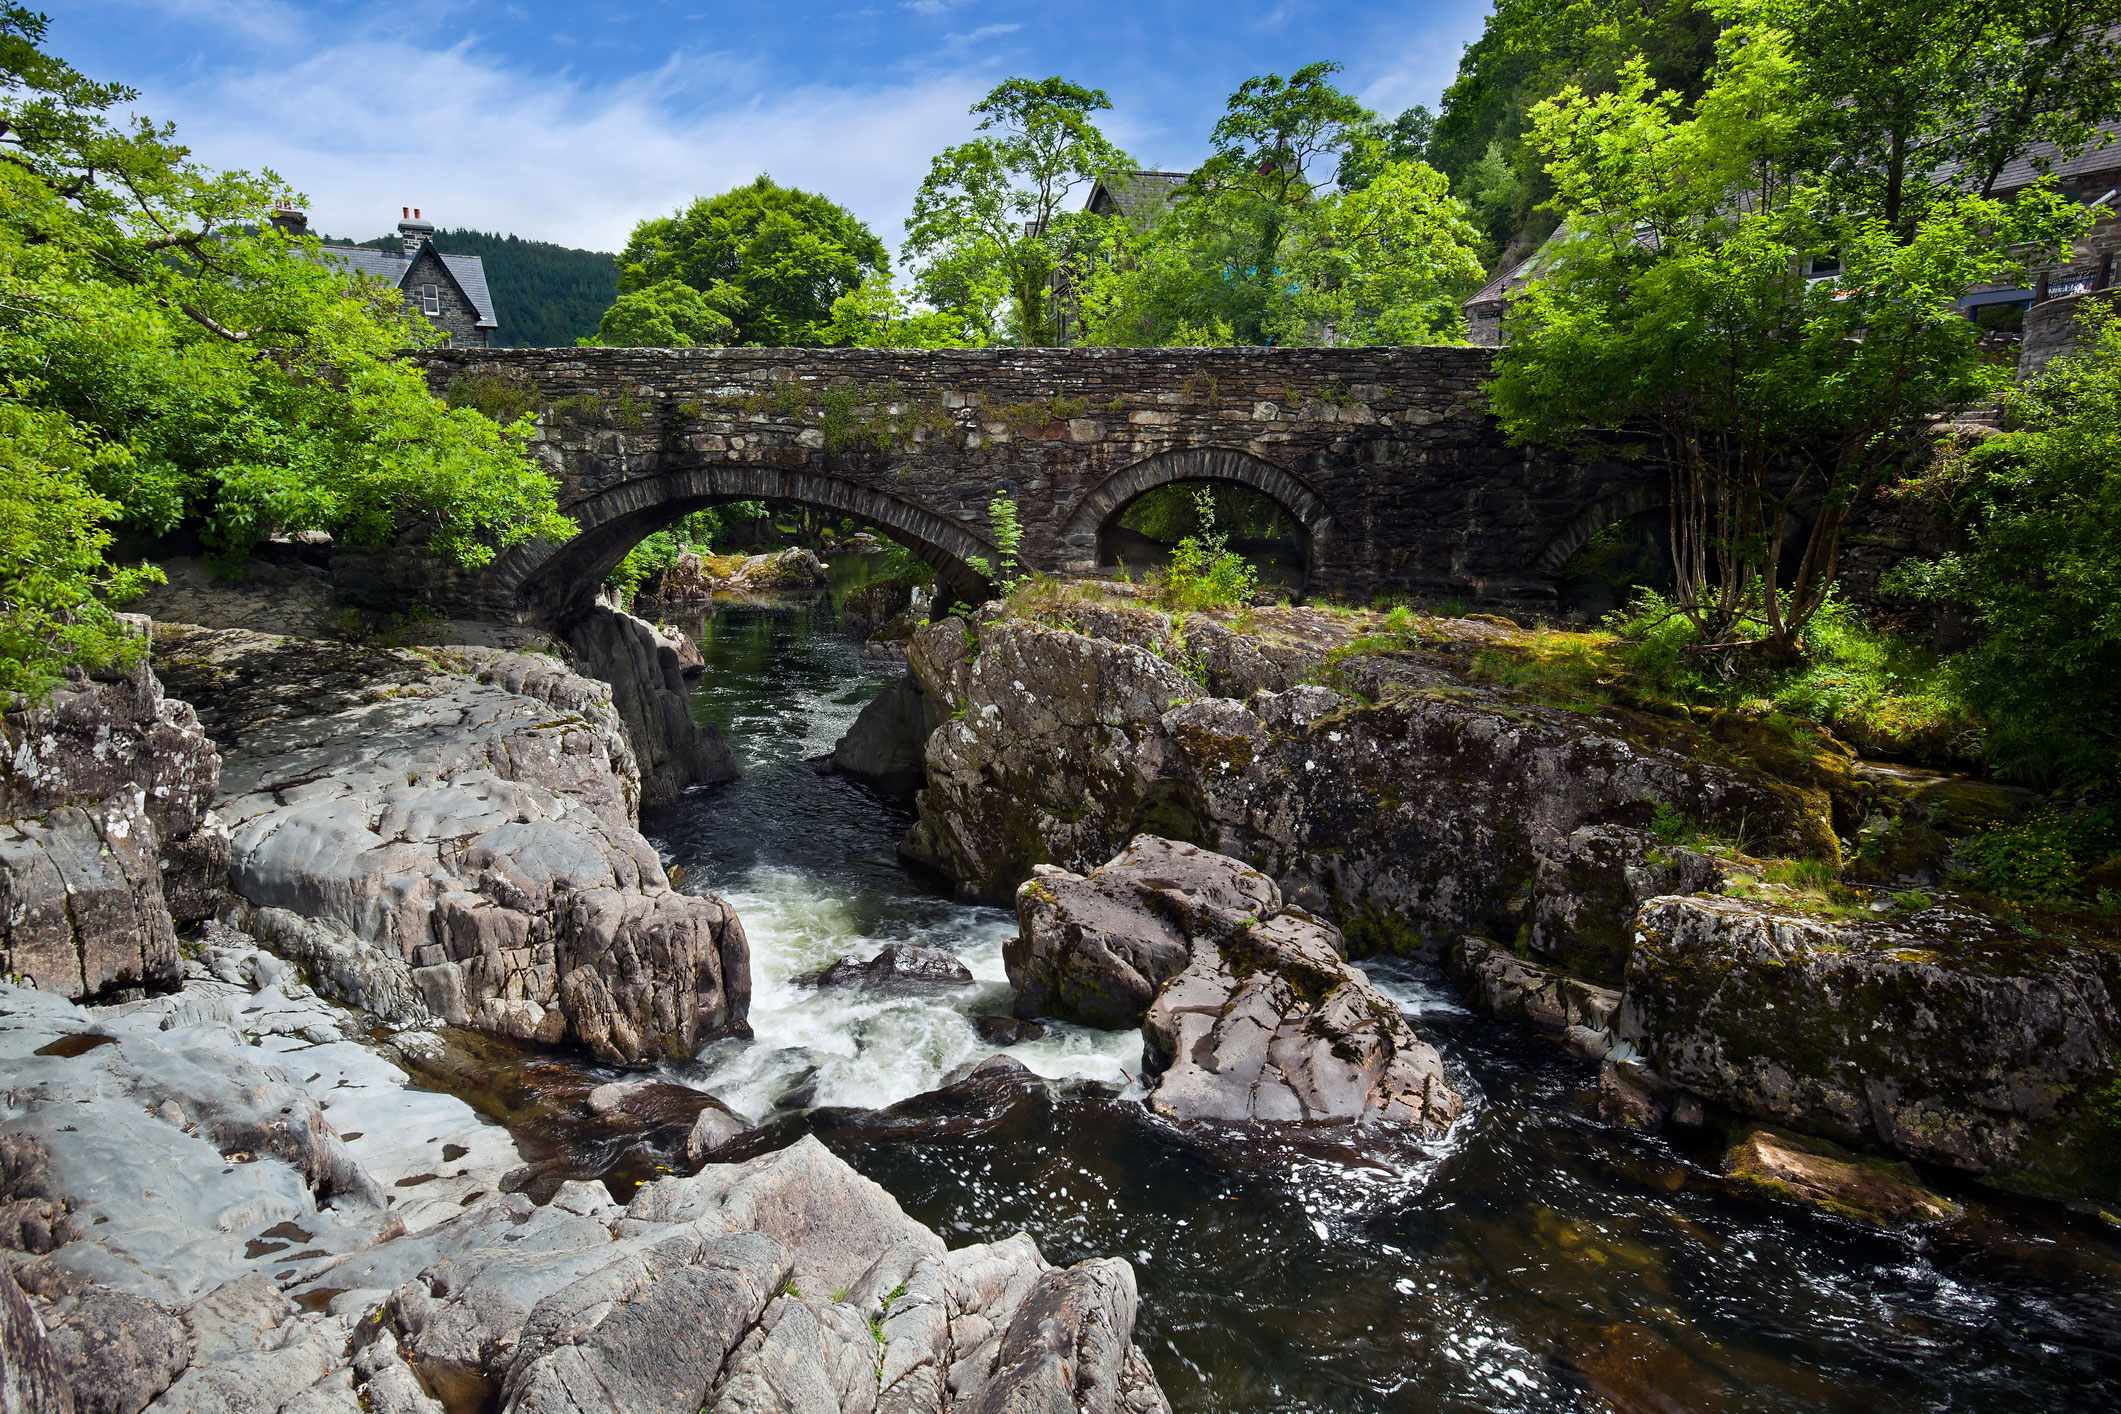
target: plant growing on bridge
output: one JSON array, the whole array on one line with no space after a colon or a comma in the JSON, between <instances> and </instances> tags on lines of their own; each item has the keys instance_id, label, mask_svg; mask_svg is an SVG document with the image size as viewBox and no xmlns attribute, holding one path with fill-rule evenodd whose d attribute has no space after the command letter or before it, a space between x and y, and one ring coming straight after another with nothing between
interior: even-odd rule
<instances>
[{"instance_id":1,"label":"plant growing on bridge","mask_svg":"<svg viewBox=\"0 0 2121 1414\"><path fill-rule=\"evenodd\" d=\"M2009 205L1964 195L1937 199L1909 229L1845 206L1809 166L1811 102L1786 33L1754 23L1726 31L1710 86L1688 119L1676 94L1655 92L1640 61L1627 65L1615 92L1592 98L1572 89L1535 110L1532 121L1567 222L1545 275L1516 303L1489 402L1513 438L1658 459L1669 474L1676 603L1706 651L1728 663L1746 651L1786 660L1803 651L1805 628L1827 602L1843 532L1854 510L1885 477L1927 454L1931 422L1942 410L1984 400L2004 377L1977 360L1977 332L1950 304L1965 288L2019 272L2023 246L2051 247L2077 220L2049 195L2035 192ZM1795 544L1785 544L1795 518L1811 521Z\"/></svg>"},{"instance_id":2,"label":"plant growing on bridge","mask_svg":"<svg viewBox=\"0 0 2121 1414\"><path fill-rule=\"evenodd\" d=\"M105 526L119 518L152 535L193 526L221 564L239 566L257 539L276 530L326 529L347 540L380 545L415 524L441 554L474 565L526 536L566 537L575 528L555 510L552 484L522 453L528 422L503 427L469 407L448 407L398 351L434 338L424 320L407 314L396 291L361 282L318 259L315 238L288 236L270 220L277 205L297 199L275 176L213 170L194 162L166 125L114 123L109 110L136 97L121 86L95 83L42 49L46 20L17 4L0 5L0 440L13 480L0 536L0 679L17 688L47 684L65 663L96 664L128 651L107 606L145 578L107 564Z\"/></svg>"},{"instance_id":3,"label":"plant growing on bridge","mask_svg":"<svg viewBox=\"0 0 2121 1414\"><path fill-rule=\"evenodd\" d=\"M989 503L990 532L998 553L998 562L991 566L981 557L974 557L970 562L981 574L988 577L1005 593L1014 589L1025 577L1018 554L1023 534L1017 510L1012 498L1005 494L995 496Z\"/></svg>"},{"instance_id":4,"label":"plant growing on bridge","mask_svg":"<svg viewBox=\"0 0 2121 1414\"><path fill-rule=\"evenodd\" d=\"M1101 218L1067 209L1076 190L1126 165L1128 159L1096 128L1089 115L1111 107L1106 94L1054 77L1036 81L1018 77L1001 83L971 109L983 135L934 157L908 219L902 258L924 262L914 289L936 308L967 311L975 328L990 331L1013 324L1014 343L1043 347L1060 342L1053 300L1055 281ZM991 301L1005 295L1008 310L971 309L971 303Z\"/></svg>"}]
</instances>

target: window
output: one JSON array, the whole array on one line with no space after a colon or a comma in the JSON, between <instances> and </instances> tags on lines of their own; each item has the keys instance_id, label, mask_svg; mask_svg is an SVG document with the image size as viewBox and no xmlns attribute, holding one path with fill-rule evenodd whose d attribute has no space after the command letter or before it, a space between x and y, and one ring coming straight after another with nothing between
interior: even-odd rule
<instances>
[{"instance_id":1,"label":"window","mask_svg":"<svg viewBox=\"0 0 2121 1414\"><path fill-rule=\"evenodd\" d=\"M422 312L429 317L438 316L441 312L438 286L434 284L426 284L421 287L421 298Z\"/></svg>"},{"instance_id":2,"label":"window","mask_svg":"<svg viewBox=\"0 0 2121 1414\"><path fill-rule=\"evenodd\" d=\"M1840 275L1842 268L1842 261L1838 255L1822 255L1811 258L1806 275L1811 278L1822 278Z\"/></svg>"}]
</instances>

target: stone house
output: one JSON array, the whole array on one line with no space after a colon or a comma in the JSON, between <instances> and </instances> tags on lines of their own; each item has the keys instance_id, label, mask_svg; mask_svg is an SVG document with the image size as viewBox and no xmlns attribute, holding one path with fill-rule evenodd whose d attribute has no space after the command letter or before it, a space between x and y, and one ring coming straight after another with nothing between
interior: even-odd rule
<instances>
[{"instance_id":1,"label":"stone house","mask_svg":"<svg viewBox=\"0 0 2121 1414\"><path fill-rule=\"evenodd\" d=\"M407 306L421 314L440 330L448 347L488 348L498 324L481 257L444 254L434 245L434 226L421 219L417 208L401 208L398 251L331 245L320 248L324 258L344 268L374 277L399 289ZM288 207L275 214L276 223L293 234L307 234L306 214Z\"/></svg>"}]
</instances>

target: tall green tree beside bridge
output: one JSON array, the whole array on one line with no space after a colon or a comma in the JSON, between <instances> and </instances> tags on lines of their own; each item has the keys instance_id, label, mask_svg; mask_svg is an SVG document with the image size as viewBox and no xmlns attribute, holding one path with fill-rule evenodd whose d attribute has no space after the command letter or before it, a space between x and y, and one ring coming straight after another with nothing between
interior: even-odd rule
<instances>
[{"instance_id":1,"label":"tall green tree beside bridge","mask_svg":"<svg viewBox=\"0 0 2121 1414\"><path fill-rule=\"evenodd\" d=\"M1406 343L1448 341L1459 336L1458 299L1480 281L1476 234L1439 173L1394 155L1400 134L1331 82L1339 65L1316 62L1293 73L1249 78L1232 96L1211 137L1214 153L1183 187L1169 215L1145 234L1115 226L1077 280L1087 342L1117 344Z\"/></svg>"},{"instance_id":2,"label":"tall green tree beside bridge","mask_svg":"<svg viewBox=\"0 0 2121 1414\"><path fill-rule=\"evenodd\" d=\"M68 663L96 664L136 651L108 607L152 574L109 564L110 524L120 520L151 534L191 525L221 560L240 562L257 538L276 530L316 529L379 544L408 524L426 526L432 546L470 565L529 535L564 537L575 528L555 511L551 484L521 451L528 425L505 430L473 410L448 408L395 352L434 337L392 289L355 282L317 257L314 238L287 238L269 219L276 204L297 196L270 174L217 171L194 162L169 128L140 120L120 127L109 110L136 97L122 86L92 82L43 48L46 20L17 4L0 4L0 469L0 688L36 690Z\"/></svg>"},{"instance_id":3,"label":"tall green tree beside bridge","mask_svg":"<svg viewBox=\"0 0 2121 1414\"><path fill-rule=\"evenodd\" d=\"M1046 346L1060 341L1055 308L1056 279L1095 235L1099 219L1071 208L1071 198L1098 179L1127 165L1127 158L1097 128L1090 115L1111 107L1107 95L1057 77L1035 80L1018 77L1000 84L971 109L982 135L937 155L914 200L902 256L919 267L914 289L931 307L958 312L963 322L990 336L1002 334L1023 345Z\"/></svg>"},{"instance_id":4,"label":"tall green tree beside bridge","mask_svg":"<svg viewBox=\"0 0 2121 1414\"><path fill-rule=\"evenodd\" d=\"M1963 192L1935 193L1913 220L1856 204L1815 145L1821 99L1791 34L1755 15L1743 15L1723 33L1711 84L1689 115L1680 94L1656 90L1643 62L1628 64L1613 91L1594 96L1572 89L1533 111L1534 134L1567 222L1546 274L1514 305L1489 401L1513 437L1659 458L1669 471L1677 600L1705 647L1729 655L1754 646L1779 659L1801 652L1805 628L1826 602L1848 517L1883 478L1923 458L1938 413L1991 397L2007 375L1977 358L1978 331L1951 306L1970 285L2019 275L2026 251L2052 247L2081 224L2081 214L2046 191L2006 204ZM1800 546L1784 545L1794 515L1810 520Z\"/></svg>"},{"instance_id":5,"label":"tall green tree beside bridge","mask_svg":"<svg viewBox=\"0 0 2121 1414\"><path fill-rule=\"evenodd\" d=\"M822 195L780 186L763 174L753 182L713 197L698 199L680 213L639 222L619 257L621 303L672 279L698 293L706 305L728 317L735 326L726 343L759 346L812 347L829 343L834 303L871 278L889 273L889 254L882 242L852 213Z\"/></svg>"}]
</instances>

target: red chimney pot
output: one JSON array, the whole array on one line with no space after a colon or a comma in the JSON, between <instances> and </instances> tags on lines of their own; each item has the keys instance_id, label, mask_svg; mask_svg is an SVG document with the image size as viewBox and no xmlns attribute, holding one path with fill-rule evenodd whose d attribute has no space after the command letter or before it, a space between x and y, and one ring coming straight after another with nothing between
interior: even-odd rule
<instances>
[{"instance_id":1,"label":"red chimney pot","mask_svg":"<svg viewBox=\"0 0 2121 1414\"><path fill-rule=\"evenodd\" d=\"M410 219L410 207L401 207L401 219Z\"/></svg>"},{"instance_id":2,"label":"red chimney pot","mask_svg":"<svg viewBox=\"0 0 2121 1414\"><path fill-rule=\"evenodd\" d=\"M414 219L420 219L420 212L418 208L414 208Z\"/></svg>"}]
</instances>

